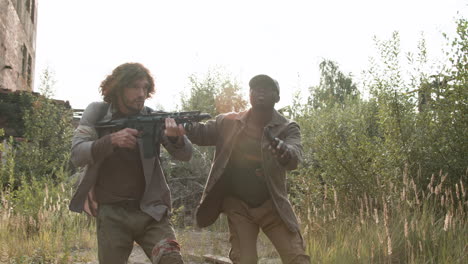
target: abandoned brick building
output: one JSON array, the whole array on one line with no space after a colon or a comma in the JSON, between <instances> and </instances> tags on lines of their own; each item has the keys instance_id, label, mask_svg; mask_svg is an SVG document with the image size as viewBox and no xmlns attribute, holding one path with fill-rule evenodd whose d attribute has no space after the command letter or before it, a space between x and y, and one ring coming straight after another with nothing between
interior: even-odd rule
<instances>
[{"instance_id":1,"label":"abandoned brick building","mask_svg":"<svg viewBox=\"0 0 468 264\"><path fill-rule=\"evenodd\" d=\"M11 123L18 119L11 112L13 105L17 105L16 101L19 96L11 96L21 92L33 92L35 68L37 16L37 0L0 0L0 103L3 105L0 108L0 128L4 129L6 133L15 136L16 133L11 131L11 124L8 125L8 121ZM38 95L36 92L32 94Z\"/></svg>"},{"instance_id":2,"label":"abandoned brick building","mask_svg":"<svg viewBox=\"0 0 468 264\"><path fill-rule=\"evenodd\" d=\"M7 89L13 91L33 91L34 72L36 49L37 10L37 0L0 0L0 89Z\"/></svg>"}]
</instances>

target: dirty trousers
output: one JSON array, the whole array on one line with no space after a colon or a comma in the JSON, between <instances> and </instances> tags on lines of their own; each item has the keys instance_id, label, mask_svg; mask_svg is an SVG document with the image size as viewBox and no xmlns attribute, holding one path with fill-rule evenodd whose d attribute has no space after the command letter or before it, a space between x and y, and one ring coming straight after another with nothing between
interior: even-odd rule
<instances>
[{"instance_id":1,"label":"dirty trousers","mask_svg":"<svg viewBox=\"0 0 468 264\"><path fill-rule=\"evenodd\" d=\"M272 243L281 257L282 263L310 263L310 258L305 253L305 247L303 239L299 232L293 232L288 229L278 214L271 200L267 201L259 207L255 208L250 208L245 202L233 197L229 196L224 199L223 206L223 213L227 216L229 227L231 248L229 257L234 264L244 264L257 263L258 258L256 245L260 227Z\"/></svg>"},{"instance_id":2,"label":"dirty trousers","mask_svg":"<svg viewBox=\"0 0 468 264\"><path fill-rule=\"evenodd\" d=\"M108 204L100 204L98 210L97 223L98 256L100 264L123 264L127 262L133 248L134 242L139 244L149 259L153 260L152 255L153 247L163 240L167 239L175 241L175 232L167 216L163 217L161 221L157 221L153 218L139 209L138 206L132 206ZM181 255L178 250L174 250L164 255L159 259L159 264L175 264L183 263Z\"/></svg>"}]
</instances>

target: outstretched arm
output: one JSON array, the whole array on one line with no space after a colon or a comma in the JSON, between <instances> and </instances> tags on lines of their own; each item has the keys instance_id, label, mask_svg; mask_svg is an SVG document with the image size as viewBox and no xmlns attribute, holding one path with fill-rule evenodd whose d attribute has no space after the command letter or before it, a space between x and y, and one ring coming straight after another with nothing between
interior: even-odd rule
<instances>
[{"instance_id":1,"label":"outstretched arm","mask_svg":"<svg viewBox=\"0 0 468 264\"><path fill-rule=\"evenodd\" d=\"M196 122L192 123L192 127L187 133L190 140L195 144L201 146L215 146L218 138L218 128L220 125L222 119L222 115L218 115L215 120L210 120L204 123L200 123Z\"/></svg>"},{"instance_id":2,"label":"outstretched arm","mask_svg":"<svg viewBox=\"0 0 468 264\"><path fill-rule=\"evenodd\" d=\"M189 139L185 136L186 132L182 124L177 125L175 120L171 118L165 118L165 129L164 134L162 138L162 144L171 155L173 157L179 160L186 161L190 160L192 155L192 145Z\"/></svg>"},{"instance_id":3,"label":"outstretched arm","mask_svg":"<svg viewBox=\"0 0 468 264\"><path fill-rule=\"evenodd\" d=\"M299 125L297 123L291 122L287 127L285 131L285 136L283 140L276 138L272 139L269 149L278 162L280 164L288 170L293 170L297 168L298 164L302 161L302 157L303 151L301 143L301 137Z\"/></svg>"}]
</instances>

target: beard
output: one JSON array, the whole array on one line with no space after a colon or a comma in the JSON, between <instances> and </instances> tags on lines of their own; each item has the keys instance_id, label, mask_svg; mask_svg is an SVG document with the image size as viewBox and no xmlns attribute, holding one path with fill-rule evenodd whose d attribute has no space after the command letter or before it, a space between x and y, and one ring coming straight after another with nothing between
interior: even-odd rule
<instances>
[{"instance_id":1,"label":"beard","mask_svg":"<svg viewBox=\"0 0 468 264\"><path fill-rule=\"evenodd\" d=\"M124 107L125 107L130 114L135 114L139 112L143 109L144 105L144 99L140 99L128 100L127 98L123 98L122 102Z\"/></svg>"}]
</instances>

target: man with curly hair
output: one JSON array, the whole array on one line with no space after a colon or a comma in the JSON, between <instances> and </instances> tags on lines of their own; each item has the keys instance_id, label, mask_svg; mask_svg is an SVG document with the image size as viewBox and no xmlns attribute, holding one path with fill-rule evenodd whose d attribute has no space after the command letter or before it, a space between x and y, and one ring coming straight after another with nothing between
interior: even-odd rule
<instances>
[{"instance_id":1,"label":"man with curly hair","mask_svg":"<svg viewBox=\"0 0 468 264\"><path fill-rule=\"evenodd\" d=\"M146 159L142 153L143 148L138 129L127 128L117 131L96 131L95 124L99 121L106 121L126 117L137 114L148 114L153 110L144 106L144 102L155 92L154 81L148 69L138 63L126 63L117 67L101 84L100 89L104 102L94 102L87 107L74 134L72 142L71 159L76 166L85 168L75 193L70 203L70 210L77 212L85 212L96 217L99 262L103 264L115 264L126 263L133 248L134 241L138 243L153 263L183 263L179 245L176 241L174 230L170 222L171 200L170 191L164 176L158 156ZM175 159L186 161L190 160L192 153L192 145L185 135L185 131L182 125L177 125L173 119L167 118L165 122L165 131L158 140ZM159 151L160 144L154 147Z\"/></svg>"}]
</instances>

